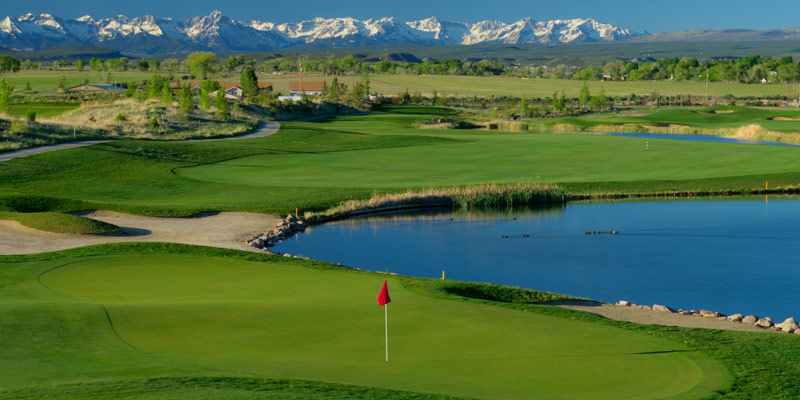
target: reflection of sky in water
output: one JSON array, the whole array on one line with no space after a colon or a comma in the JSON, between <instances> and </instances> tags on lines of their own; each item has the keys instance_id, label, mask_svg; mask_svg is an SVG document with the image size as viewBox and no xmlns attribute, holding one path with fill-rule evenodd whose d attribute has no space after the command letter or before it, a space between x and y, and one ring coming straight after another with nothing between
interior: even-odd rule
<instances>
[{"instance_id":1,"label":"reflection of sky in water","mask_svg":"<svg viewBox=\"0 0 800 400\"><path fill-rule=\"evenodd\" d=\"M784 143L765 141L755 141L740 139L723 137L714 135L692 134L675 134L653 133L606 133L607 135L614 136L640 138L655 139L678 140L690 141L713 142L726 143L751 144L781 146L798 147L798 145Z\"/></svg>"},{"instance_id":2,"label":"reflection of sky in water","mask_svg":"<svg viewBox=\"0 0 800 400\"><path fill-rule=\"evenodd\" d=\"M374 216L318 226L280 244L273 249L349 266L426 277L441 277L441 271L446 270L448 279L492 282L587 297L610 302L624 299L640 304L664 304L677 308L711 309L728 314L737 312L767 315L778 321L790 316L800 317L800 305L796 295L800 282L800 199L793 198L743 199L574 203L563 208L507 212L424 211L417 215ZM619 231L618 235L584 235L588 231Z\"/></svg>"}]
</instances>

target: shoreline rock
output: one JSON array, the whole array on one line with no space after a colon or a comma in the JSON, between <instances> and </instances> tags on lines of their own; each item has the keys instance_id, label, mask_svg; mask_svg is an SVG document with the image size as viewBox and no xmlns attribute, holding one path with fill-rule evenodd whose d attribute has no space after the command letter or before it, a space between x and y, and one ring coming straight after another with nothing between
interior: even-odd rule
<instances>
[{"instance_id":1,"label":"shoreline rock","mask_svg":"<svg viewBox=\"0 0 800 400\"><path fill-rule=\"evenodd\" d=\"M247 245L254 248L264 250L271 253L268 249L279 242L288 238L299 232L304 232L309 225L305 219L290 214L279 222L273 229L263 234L257 236L245 242Z\"/></svg>"},{"instance_id":2,"label":"shoreline rock","mask_svg":"<svg viewBox=\"0 0 800 400\"><path fill-rule=\"evenodd\" d=\"M613 305L617 306L662 312L675 313L687 316L694 316L706 318L713 318L734 323L750 324L762 329L791 334L795 334L800 335L800 324L792 317L788 318L780 324L775 324L770 317L766 317L760 318L754 315L743 316L742 314L738 313L728 316L715 311L701 309L700 311L694 310L686 310L680 309L677 311L667 306L655 304L652 307L644 305L638 305L625 300L620 300Z\"/></svg>"}]
</instances>

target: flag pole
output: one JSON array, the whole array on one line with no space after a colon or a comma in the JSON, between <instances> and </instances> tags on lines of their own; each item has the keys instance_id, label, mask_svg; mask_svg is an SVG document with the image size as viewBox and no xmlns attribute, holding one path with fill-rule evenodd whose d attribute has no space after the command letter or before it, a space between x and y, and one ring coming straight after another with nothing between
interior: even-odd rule
<instances>
[{"instance_id":1,"label":"flag pole","mask_svg":"<svg viewBox=\"0 0 800 400\"><path fill-rule=\"evenodd\" d=\"M388 364L388 304L386 304L385 306L384 304L385 312L385 333L386 353L386 361Z\"/></svg>"}]
</instances>

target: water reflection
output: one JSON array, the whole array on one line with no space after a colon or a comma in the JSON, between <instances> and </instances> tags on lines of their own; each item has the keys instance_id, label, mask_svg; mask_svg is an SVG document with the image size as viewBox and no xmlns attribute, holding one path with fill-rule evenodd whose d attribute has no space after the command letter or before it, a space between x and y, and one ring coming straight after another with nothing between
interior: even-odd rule
<instances>
[{"instance_id":1,"label":"water reflection","mask_svg":"<svg viewBox=\"0 0 800 400\"><path fill-rule=\"evenodd\" d=\"M625 299L640 304L665 304L674 308L695 309L705 308L728 314L736 313L768 315L775 319L800 316L796 293L800 280L800 227L800 200L795 197L775 196L746 198L618 201L571 203L565 206L538 208L491 210L453 210L439 209L368 216L322 225L276 246L275 250L365 269L436 278L446 269L448 279L490 282L583 296L609 302ZM586 235L586 231L612 232L619 234Z\"/></svg>"}]
</instances>

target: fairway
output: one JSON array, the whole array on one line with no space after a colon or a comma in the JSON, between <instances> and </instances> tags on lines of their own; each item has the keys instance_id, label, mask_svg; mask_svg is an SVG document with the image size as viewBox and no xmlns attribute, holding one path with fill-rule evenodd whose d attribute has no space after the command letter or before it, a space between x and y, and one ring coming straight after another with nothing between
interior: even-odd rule
<instances>
[{"instance_id":1,"label":"fairway","mask_svg":"<svg viewBox=\"0 0 800 400\"><path fill-rule=\"evenodd\" d=\"M269 137L238 141L199 143L175 143L147 141L123 141L42 154L0 163L0 210L8 199L7 211L66 211L98 208L144 215L183 216L205 211L247 211L280 213L326 209L344 200L369 197L374 191L391 192L413 188L490 183L534 182L559 184L572 194L707 192L753 191L764 188L767 180L772 188L795 186L800 182L800 159L791 147L626 138L598 135L513 133L482 131L417 129L414 124L440 109L411 107L390 112L306 122L283 123L279 132ZM68 206L49 200L32 209L20 209L14 197L36 195L92 202Z\"/></svg>"},{"instance_id":2,"label":"fairway","mask_svg":"<svg viewBox=\"0 0 800 400\"><path fill-rule=\"evenodd\" d=\"M482 183L544 182L551 183L637 181L711 178L800 171L800 160L797 156L797 149L774 146L739 145L661 140L649 140L649 148L645 150L646 139L623 138L597 135L551 134L513 134L493 133L459 134L455 131L428 131L424 134L437 134L462 141L431 146L400 147L323 153L319 154L257 155L219 163L178 170L180 176L208 182L262 186L288 186L292 185L326 187L384 188L460 185ZM319 126L320 129L337 129L359 130L368 125L342 121ZM383 115L368 117L377 123L390 117ZM302 127L315 127L312 123Z\"/></svg>"},{"instance_id":3,"label":"fairway","mask_svg":"<svg viewBox=\"0 0 800 400\"><path fill-rule=\"evenodd\" d=\"M240 259L157 253L150 255L113 255L4 264L0 260L0 273L10 286L0 292L2 320L11 328L0 331L0 337L16 349L1 365L0 388L19 388L47 383L122 379L133 376L168 376L172 374L293 378L423 392L491 398L610 399L671 398L700 398L723 385L726 375L718 364L695 352L645 334L622 329L464 301L430 297L405 289L404 278L390 277L390 363L383 361L383 313L374 300L385 277L380 275L302 267L298 261L253 262ZM17 336L60 336L59 343L82 342L74 350L37 348ZM48 317L36 309L75 315L80 319L42 331ZM35 364L49 360L48 368L36 368ZM106 311L109 323L102 323Z\"/></svg>"}]
</instances>

